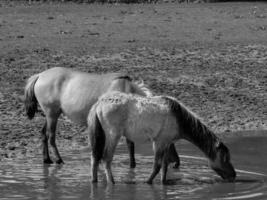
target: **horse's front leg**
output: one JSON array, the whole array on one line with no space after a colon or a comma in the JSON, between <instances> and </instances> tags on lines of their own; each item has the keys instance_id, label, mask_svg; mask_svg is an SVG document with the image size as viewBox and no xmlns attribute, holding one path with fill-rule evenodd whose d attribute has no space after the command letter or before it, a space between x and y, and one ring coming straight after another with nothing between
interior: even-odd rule
<instances>
[{"instance_id":1,"label":"horse's front leg","mask_svg":"<svg viewBox=\"0 0 267 200\"><path fill-rule=\"evenodd\" d=\"M129 153L130 161L130 168L134 168L136 167L135 156L134 154L135 152L134 142L131 141L127 139L126 140Z\"/></svg>"},{"instance_id":2,"label":"horse's front leg","mask_svg":"<svg viewBox=\"0 0 267 200\"><path fill-rule=\"evenodd\" d=\"M176 146L172 143L169 148L169 152L168 155L169 161L170 163L175 162L174 166L172 167L176 169L179 168L180 164L180 159L175 147Z\"/></svg>"},{"instance_id":3,"label":"horse's front leg","mask_svg":"<svg viewBox=\"0 0 267 200\"><path fill-rule=\"evenodd\" d=\"M154 160L153 169L151 174L149 178L146 182L146 183L151 184L152 184L153 180L155 177L159 172L161 168L164 152L155 145L155 143L153 143L154 153Z\"/></svg>"},{"instance_id":4,"label":"horse's front leg","mask_svg":"<svg viewBox=\"0 0 267 200\"><path fill-rule=\"evenodd\" d=\"M163 165L162 167L162 171L161 178L162 184L167 184L167 174L168 166L170 162L170 148L172 148L171 145L168 149L167 147L166 150L164 152L162 164Z\"/></svg>"}]
</instances>

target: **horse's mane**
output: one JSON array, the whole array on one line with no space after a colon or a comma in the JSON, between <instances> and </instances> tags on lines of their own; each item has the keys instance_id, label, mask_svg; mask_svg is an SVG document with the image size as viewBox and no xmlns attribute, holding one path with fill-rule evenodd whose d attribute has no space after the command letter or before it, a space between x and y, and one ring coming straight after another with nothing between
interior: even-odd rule
<instances>
[{"instance_id":1,"label":"horse's mane","mask_svg":"<svg viewBox=\"0 0 267 200\"><path fill-rule=\"evenodd\" d=\"M138 81L132 82L132 87L133 85L134 90L138 91L137 93L139 92L141 95L143 92L143 96L150 97L154 96L153 95L153 93L152 92L144 82L142 79L141 81L137 82Z\"/></svg>"},{"instance_id":2,"label":"horse's mane","mask_svg":"<svg viewBox=\"0 0 267 200\"><path fill-rule=\"evenodd\" d=\"M131 90L130 88L131 92L129 93L134 93L142 96L151 97L153 96L153 94L151 90L149 88L144 82L143 80L135 81L133 81L133 80L129 75L125 74L118 74L118 76L114 79L125 79L131 82Z\"/></svg>"},{"instance_id":3,"label":"horse's mane","mask_svg":"<svg viewBox=\"0 0 267 200\"><path fill-rule=\"evenodd\" d=\"M177 123L181 132L183 138L188 140L197 146L211 159L215 159L216 155L216 145L220 142L217 136L203 123L201 121L196 115L180 102L177 100L171 97L163 97L168 103L173 114L176 117Z\"/></svg>"}]
</instances>

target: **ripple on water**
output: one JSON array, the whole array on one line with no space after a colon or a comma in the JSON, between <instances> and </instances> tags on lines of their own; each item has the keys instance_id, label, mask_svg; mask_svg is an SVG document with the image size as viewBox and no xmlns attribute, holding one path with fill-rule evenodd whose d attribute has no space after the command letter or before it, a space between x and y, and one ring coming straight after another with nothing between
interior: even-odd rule
<instances>
[{"instance_id":1,"label":"ripple on water","mask_svg":"<svg viewBox=\"0 0 267 200\"><path fill-rule=\"evenodd\" d=\"M253 166L248 166L246 161L244 165L239 159L239 163L235 163L238 168L237 173L237 179L235 183L226 183L219 177L208 167L206 159L200 156L198 151L188 149L191 147L185 146L184 148L188 155L182 155L183 151L181 151L181 166L179 170L169 168L168 175L169 185L161 185L159 174L156 178L153 185L148 185L144 183L151 172L153 161L153 156L148 155L136 154L137 165L136 169L129 169L128 154L126 150L121 150L115 155L113 165L113 171L116 183L116 186L111 186L106 183L104 173L102 167L100 167L99 178L99 183L95 185L90 184L90 155L86 152L73 151L65 153L64 157L66 164L58 166L54 165L44 167L40 160L35 158L24 161L18 160L14 161L10 160L1 163L0 172L1 176L0 183L0 195L1 199L70 199L106 199L192 199L216 199L220 200L243 199L267 199L266 169L258 167L255 172ZM246 159L252 159L253 153L247 155ZM267 166L267 161L262 160L263 166ZM238 143L234 146L242 145ZM237 153L236 157L240 157Z\"/></svg>"}]
</instances>

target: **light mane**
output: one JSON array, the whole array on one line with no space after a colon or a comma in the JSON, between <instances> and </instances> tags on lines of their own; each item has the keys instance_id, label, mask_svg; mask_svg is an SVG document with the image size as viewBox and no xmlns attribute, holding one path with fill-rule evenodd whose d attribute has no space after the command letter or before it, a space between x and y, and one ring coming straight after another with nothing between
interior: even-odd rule
<instances>
[{"instance_id":1,"label":"light mane","mask_svg":"<svg viewBox=\"0 0 267 200\"><path fill-rule=\"evenodd\" d=\"M148 97L152 97L153 95L153 93L152 92L144 82L143 80L142 80L138 82L134 82L133 85L137 91L138 90L139 90L143 92L144 96Z\"/></svg>"},{"instance_id":2,"label":"light mane","mask_svg":"<svg viewBox=\"0 0 267 200\"><path fill-rule=\"evenodd\" d=\"M118 91L108 91L110 92L106 93L99 97L99 100L103 102L109 102L114 104L118 104L125 103L128 101L134 101L136 105L140 106L141 107L154 106L161 107L165 107L167 106L163 103L166 101L162 99L161 96L154 96L152 97L142 96L130 93L126 93Z\"/></svg>"}]
</instances>

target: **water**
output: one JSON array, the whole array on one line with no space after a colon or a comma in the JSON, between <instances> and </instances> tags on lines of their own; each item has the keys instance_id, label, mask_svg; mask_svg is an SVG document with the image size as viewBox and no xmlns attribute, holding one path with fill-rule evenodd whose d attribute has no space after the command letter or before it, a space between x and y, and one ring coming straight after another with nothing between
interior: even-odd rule
<instances>
[{"instance_id":1,"label":"water","mask_svg":"<svg viewBox=\"0 0 267 200\"><path fill-rule=\"evenodd\" d=\"M227 139L226 142L230 149L234 166L237 170L237 179L235 183L226 183L219 177L208 167L207 162L202 153L194 146L184 141L178 142L177 146L181 159L181 165L180 170L169 169L168 178L171 179L170 184L165 186L160 183L159 175L154 181L154 185L148 185L144 183L151 171L153 157L150 144L142 145L137 145L136 150L137 168L133 170L128 168L128 154L124 145L119 146L116 152L113 164L113 171L116 183L114 186L107 184L102 169L100 172L99 183L94 185L90 184L90 156L88 150L66 152L63 156L66 164L59 166L55 165L45 166L41 163L41 155L25 160L7 160L0 163L0 200L9 199L28 199L45 200L53 199L57 200L64 199L123 199L131 200L138 199L147 199L151 200L168 199L216 199L224 200L247 199L267 199L267 161L266 157L267 147L267 137L243 137Z\"/></svg>"}]
</instances>

